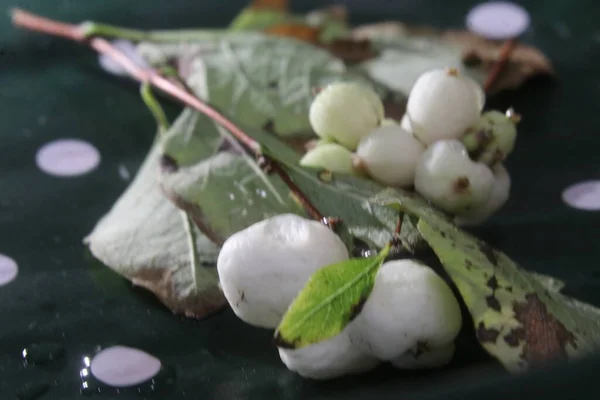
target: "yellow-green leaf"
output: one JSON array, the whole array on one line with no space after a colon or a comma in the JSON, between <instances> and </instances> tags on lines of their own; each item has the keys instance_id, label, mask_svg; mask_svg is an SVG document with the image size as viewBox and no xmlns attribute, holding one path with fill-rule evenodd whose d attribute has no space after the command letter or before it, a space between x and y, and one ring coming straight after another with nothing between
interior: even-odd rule
<instances>
[{"instance_id":1,"label":"yellow-green leaf","mask_svg":"<svg viewBox=\"0 0 600 400\"><path fill-rule=\"evenodd\" d=\"M353 259L327 266L315 272L291 305L277 329L275 335L277 346L289 348L299 348L320 342L338 335L353 319L358 313L371 292L376 274L390 250L387 245L377 256L359 259Z\"/></svg>"},{"instance_id":2,"label":"yellow-green leaf","mask_svg":"<svg viewBox=\"0 0 600 400\"><path fill-rule=\"evenodd\" d=\"M560 293L563 283L551 277L529 272L521 268L506 255L451 224L439 219L421 218L418 224L419 232L431 247L456 285L472 317L476 328L477 338L485 349L511 371L521 371L548 361L578 358L600 348L600 309L568 297Z\"/></svg>"}]
</instances>

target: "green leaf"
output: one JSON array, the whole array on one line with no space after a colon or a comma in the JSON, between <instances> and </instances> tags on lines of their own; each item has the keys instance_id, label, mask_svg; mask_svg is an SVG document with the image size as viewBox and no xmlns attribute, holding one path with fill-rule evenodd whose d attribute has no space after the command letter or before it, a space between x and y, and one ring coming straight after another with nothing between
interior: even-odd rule
<instances>
[{"instance_id":1,"label":"green leaf","mask_svg":"<svg viewBox=\"0 0 600 400\"><path fill-rule=\"evenodd\" d=\"M226 35L197 42L165 45L145 43L139 45L138 50L145 59L153 65L165 63L173 57L179 60L179 69L183 79L197 95L223 111L243 128L262 129L283 137L305 137L314 136L308 119L310 105L313 99L313 89L338 81L358 81L370 86L383 98L388 99L389 107L403 107L405 99L362 73L349 71L342 61L333 56L327 51L297 40L249 32L244 36Z\"/></svg>"},{"instance_id":2,"label":"green leaf","mask_svg":"<svg viewBox=\"0 0 600 400\"><path fill-rule=\"evenodd\" d=\"M293 213L304 215L303 209L293 200L287 187L282 181L268 175L260 169L254 158L243 151L229 133L202 115L195 113L195 119L187 122L194 124L186 129L172 129L168 134L163 147L163 160L171 160L159 168L158 182L164 192L171 201L188 213L203 232L220 246L230 235L264 219L283 213ZM213 142L212 152L208 154L199 154L194 151L194 143L199 143L199 139ZM285 146L279 152L284 156L294 160L297 155ZM195 154L194 158L185 154ZM264 139L268 141L274 138Z\"/></svg>"},{"instance_id":3,"label":"green leaf","mask_svg":"<svg viewBox=\"0 0 600 400\"><path fill-rule=\"evenodd\" d=\"M141 286L151 291L170 309L175 313L197 318L203 318L227 304L224 297L218 286L218 277L214 265L220 249L194 227L185 225L187 216L178 209L163 196L155 181L161 154L160 143L156 142L147 156L134 180L116 202L108 213L99 221L92 231L84 240L94 257L136 285Z\"/></svg>"},{"instance_id":4,"label":"green leaf","mask_svg":"<svg viewBox=\"0 0 600 400\"><path fill-rule=\"evenodd\" d=\"M282 213L294 213L306 217L304 209L299 205L284 182L275 174L267 175L258 166L254 158L236 149L234 140L223 141L222 136L231 137L228 132L216 126L211 120L195 113L195 117L187 120L193 127L184 128L178 121L167 135L163 147L163 158L171 161L160 168L158 181L163 190L172 201L187 212L208 236L218 244L222 243L232 234L268 217ZM262 144L265 152L279 160L294 182L318 208L326 216L341 218L351 235L366 242L372 248L383 248L391 239L398 213L386 206L372 204L371 198L384 188L375 182L349 175L329 173L316 169L298 167L299 156L277 137L256 130L248 132ZM199 150L204 147L213 148L208 157Z\"/></svg>"},{"instance_id":5,"label":"green leaf","mask_svg":"<svg viewBox=\"0 0 600 400\"><path fill-rule=\"evenodd\" d=\"M566 296L559 292L563 284L559 281L544 275L531 273L521 268L506 255L473 236L442 220L421 218L418 224L418 230L431 247L456 285L473 318L478 339L485 349L511 371L521 371L545 362L553 360L578 358L598 349L600 345L600 309Z\"/></svg>"},{"instance_id":6,"label":"green leaf","mask_svg":"<svg viewBox=\"0 0 600 400\"><path fill-rule=\"evenodd\" d=\"M376 274L391 249L387 245L377 256L366 258L349 260L323 267L313 274L305 286L292 303L283 318L275 333L275 339L278 346L288 348L300 348L326 340L339 334L358 314L371 292L374 284Z\"/></svg>"}]
</instances>

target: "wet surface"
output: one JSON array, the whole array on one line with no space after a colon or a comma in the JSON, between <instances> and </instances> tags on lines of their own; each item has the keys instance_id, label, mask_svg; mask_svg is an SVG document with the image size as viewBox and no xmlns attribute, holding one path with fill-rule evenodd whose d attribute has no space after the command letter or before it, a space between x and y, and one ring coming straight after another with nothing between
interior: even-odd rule
<instances>
[{"instance_id":1,"label":"wet surface","mask_svg":"<svg viewBox=\"0 0 600 400\"><path fill-rule=\"evenodd\" d=\"M138 85L103 72L94 53L72 43L17 31L5 23L0 25L0 111L3 123L0 136L0 252L18 261L18 270L0 258L0 399L83 399L82 360L95 354L97 347L126 346L145 351L160 360L165 379L160 392L152 391L152 380L144 383L143 393L95 384L92 397L107 399L365 399L374 395L379 399L492 399L532 393L538 398L582 399L599 397L592 391L600 364L600 355L569 366L561 364L523 376L509 376L480 352L470 339L458 340L457 356L449 367L437 371L403 372L384 366L362 376L319 383L300 378L282 365L269 332L244 325L228 309L200 322L171 315L150 293L132 286L89 255L81 241L124 190L140 164L154 136L155 123L140 100ZM507 165L513 176L512 196L504 209L477 233L527 267L565 279L570 294L600 306L599 248L597 242L600 211L573 209L562 200L565 187L598 177L597 150L600 146L597 117L600 113L600 44L599 13L596 1L523 1L532 19L522 40L539 47L551 58L561 79L557 82L532 81L519 90L499 94L488 106L503 109L513 106L523 116L516 148ZM140 4L124 0L98 2L30 0L0 1L3 10L16 5L41 14L74 22L91 19L140 28L158 28L224 25L246 2L191 2L184 0ZM357 23L393 18L445 27L463 27L466 13L476 2L460 0L447 7L437 1L403 2L349 0L351 14ZM101 160L82 175L68 177L45 174L36 164L36 152L49 142L72 137L93 144ZM316 1L293 2L300 11L323 4ZM166 106L171 119L179 108ZM39 358L31 359L32 350L40 351ZM41 351L40 344L53 345Z\"/></svg>"}]
</instances>

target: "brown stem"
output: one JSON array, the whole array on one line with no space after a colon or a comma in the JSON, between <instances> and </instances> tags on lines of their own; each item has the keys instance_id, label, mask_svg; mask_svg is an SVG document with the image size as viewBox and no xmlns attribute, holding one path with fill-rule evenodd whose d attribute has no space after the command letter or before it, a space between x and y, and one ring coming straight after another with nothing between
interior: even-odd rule
<instances>
[{"instance_id":1,"label":"brown stem","mask_svg":"<svg viewBox=\"0 0 600 400\"><path fill-rule=\"evenodd\" d=\"M398 218L395 230L394 232L396 236L400 235L402 226L403 218L403 213L400 213L398 217Z\"/></svg>"},{"instance_id":2,"label":"brown stem","mask_svg":"<svg viewBox=\"0 0 600 400\"><path fill-rule=\"evenodd\" d=\"M505 42L500 49L500 53L498 62L494 66L492 70L488 76L483 88L486 93L488 93L494 85L497 82L507 63L510 58L511 54L517 45L517 39L513 38Z\"/></svg>"},{"instance_id":3,"label":"brown stem","mask_svg":"<svg viewBox=\"0 0 600 400\"><path fill-rule=\"evenodd\" d=\"M118 63L134 78L142 83L146 82L168 94L185 105L195 109L204 114L222 126L238 139L244 146L256 156L266 160L269 166L286 184L291 191L295 194L309 214L315 219L333 228L336 220L323 216L302 192L280 165L277 161L266 155L261 154L260 144L248 135L230 120L206 103L202 101L185 88L166 78L154 69L147 69L139 66L126 55L106 40L98 37L87 37L78 26L54 21L16 8L12 13L12 20L14 25L22 28L68 39L79 43L86 44L98 52L111 58Z\"/></svg>"}]
</instances>

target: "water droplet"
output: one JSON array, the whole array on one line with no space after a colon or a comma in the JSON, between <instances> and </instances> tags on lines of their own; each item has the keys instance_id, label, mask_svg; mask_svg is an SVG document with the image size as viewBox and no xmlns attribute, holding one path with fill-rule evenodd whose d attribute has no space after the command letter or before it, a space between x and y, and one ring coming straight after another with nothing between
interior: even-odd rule
<instances>
[{"instance_id":1,"label":"water droplet","mask_svg":"<svg viewBox=\"0 0 600 400\"><path fill-rule=\"evenodd\" d=\"M15 392L16 397L20 400L35 400L43 395L48 392L51 387L50 383L43 381L35 381L33 382L29 382L25 384L18 388Z\"/></svg>"},{"instance_id":2,"label":"water droplet","mask_svg":"<svg viewBox=\"0 0 600 400\"><path fill-rule=\"evenodd\" d=\"M11 282L17 277L18 273L18 267L16 262L11 258L5 255L0 254L0 286L6 285Z\"/></svg>"},{"instance_id":3,"label":"water droplet","mask_svg":"<svg viewBox=\"0 0 600 400\"><path fill-rule=\"evenodd\" d=\"M39 149L36 155L36 162L38 166L42 171L55 176L73 176L82 175L89 172L97 167L100 162L100 155L97 149L90 144L82 140L76 139L61 139L46 144Z\"/></svg>"},{"instance_id":4,"label":"water droplet","mask_svg":"<svg viewBox=\"0 0 600 400\"><path fill-rule=\"evenodd\" d=\"M117 394L135 393L145 395L166 389L173 385L175 380L175 374L173 369L165 367L159 359L139 349L122 346L112 346L104 349L98 348L94 356L84 356L82 360L82 368L79 373L82 381L81 394L95 394L100 393Z\"/></svg>"},{"instance_id":5,"label":"water droplet","mask_svg":"<svg viewBox=\"0 0 600 400\"><path fill-rule=\"evenodd\" d=\"M229 199L233 201L234 199L235 201L235 195L233 193L229 193L229 196L228 194Z\"/></svg>"},{"instance_id":6,"label":"water droplet","mask_svg":"<svg viewBox=\"0 0 600 400\"><path fill-rule=\"evenodd\" d=\"M121 164L119 164L118 169L119 176L124 180L126 181L130 180L131 176L130 172L129 171L125 165Z\"/></svg>"},{"instance_id":7,"label":"water droplet","mask_svg":"<svg viewBox=\"0 0 600 400\"><path fill-rule=\"evenodd\" d=\"M268 197L267 196L267 194L265 190L260 189L256 189L256 194L261 197L264 198Z\"/></svg>"},{"instance_id":8,"label":"water droplet","mask_svg":"<svg viewBox=\"0 0 600 400\"><path fill-rule=\"evenodd\" d=\"M22 354L25 365L46 366L64 358L66 352L64 348L61 344L52 342L45 342L41 343L34 343L22 350Z\"/></svg>"},{"instance_id":9,"label":"water droplet","mask_svg":"<svg viewBox=\"0 0 600 400\"><path fill-rule=\"evenodd\" d=\"M563 191L562 196L563 201L573 208L591 211L596 211L600 210L600 180L594 181L587 181L574 184L568 187Z\"/></svg>"}]
</instances>

